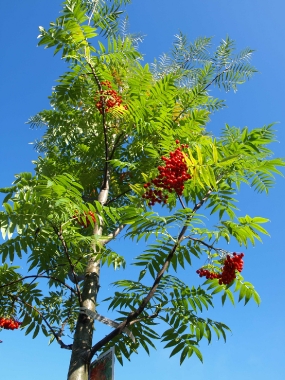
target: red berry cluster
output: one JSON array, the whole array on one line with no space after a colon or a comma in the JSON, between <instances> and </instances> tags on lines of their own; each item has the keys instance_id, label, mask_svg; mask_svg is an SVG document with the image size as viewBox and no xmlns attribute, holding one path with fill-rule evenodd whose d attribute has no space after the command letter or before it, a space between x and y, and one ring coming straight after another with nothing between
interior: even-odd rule
<instances>
[{"instance_id":1,"label":"red berry cluster","mask_svg":"<svg viewBox=\"0 0 285 380\"><path fill-rule=\"evenodd\" d=\"M13 319L8 318L0 317L0 328L2 328L10 330L18 329L22 322L17 321Z\"/></svg>"},{"instance_id":2,"label":"red berry cluster","mask_svg":"<svg viewBox=\"0 0 285 380\"><path fill-rule=\"evenodd\" d=\"M184 156L182 152L182 149L190 147L185 144L180 144L180 140L176 140L176 144L181 146L179 146L174 152L170 152L170 157L169 158L162 156L161 159L165 162L165 166L157 166L160 174L154 179L151 182L144 184L144 188L148 189L142 197L150 201L148 204L152 206L156 203L167 203L168 199L167 192L175 191L180 197L182 195L184 188L184 184L187 180L191 178L191 175L187 173L187 167ZM153 186L158 189L152 189Z\"/></svg>"},{"instance_id":3,"label":"red berry cluster","mask_svg":"<svg viewBox=\"0 0 285 380\"><path fill-rule=\"evenodd\" d=\"M99 95L100 93L100 97L99 101L97 101L96 106L100 113L102 114L103 112L103 106L106 113L112 108L116 106L118 107L121 105L122 101L121 97L120 97L116 91L112 89L111 83L108 81L102 81L101 84L102 87L106 87L108 88L103 90L103 89L98 92ZM127 106L125 104L124 109L127 109ZM96 96L94 100L98 100Z\"/></svg>"},{"instance_id":4,"label":"red berry cluster","mask_svg":"<svg viewBox=\"0 0 285 380\"><path fill-rule=\"evenodd\" d=\"M89 219L88 220L87 215L90 215L92 220L93 220L94 224L96 222L96 218L93 212L91 211L87 212L89 213L85 212L84 215L86 216L86 220L82 220L82 216L81 218L77 215L75 215L74 214L73 219L76 219L81 226L85 228L87 228L91 223ZM77 212L75 213L77 214Z\"/></svg>"},{"instance_id":5,"label":"red berry cluster","mask_svg":"<svg viewBox=\"0 0 285 380\"><path fill-rule=\"evenodd\" d=\"M208 279L219 279L219 285L224 284L226 285L231 283L236 277L236 270L240 272L242 271L244 262L243 261L244 254L243 253L239 254L239 255L235 253L234 252L232 257L228 255L227 255L226 259L222 268L222 273L219 274L214 272L210 272L209 270L201 268L196 271L199 275L201 277L205 276Z\"/></svg>"},{"instance_id":6,"label":"red berry cluster","mask_svg":"<svg viewBox=\"0 0 285 380\"><path fill-rule=\"evenodd\" d=\"M201 277L205 276L208 279L212 279L219 278L220 274L213 272L210 271L206 269L201 268L196 271L196 273Z\"/></svg>"}]
</instances>

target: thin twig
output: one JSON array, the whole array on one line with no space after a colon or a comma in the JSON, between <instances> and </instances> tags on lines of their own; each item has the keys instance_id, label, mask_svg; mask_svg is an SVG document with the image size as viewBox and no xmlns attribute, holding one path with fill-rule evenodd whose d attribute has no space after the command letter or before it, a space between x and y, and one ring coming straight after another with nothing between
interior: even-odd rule
<instances>
[{"instance_id":1,"label":"thin twig","mask_svg":"<svg viewBox=\"0 0 285 380\"><path fill-rule=\"evenodd\" d=\"M115 201L124 195L132 191L132 189L129 189L121 193L115 197L106 202L105 205L106 206Z\"/></svg>"},{"instance_id":2,"label":"thin twig","mask_svg":"<svg viewBox=\"0 0 285 380\"><path fill-rule=\"evenodd\" d=\"M184 204L184 203L181 196L179 195L178 194L178 198L183 209L187 208L186 207Z\"/></svg>"},{"instance_id":3,"label":"thin twig","mask_svg":"<svg viewBox=\"0 0 285 380\"><path fill-rule=\"evenodd\" d=\"M122 137L123 135L124 137L124 133L122 133L116 136L116 141L115 141L112 149L109 156L109 160L111 160L113 158L116 148L119 146L120 140Z\"/></svg>"},{"instance_id":4,"label":"thin twig","mask_svg":"<svg viewBox=\"0 0 285 380\"><path fill-rule=\"evenodd\" d=\"M94 1L94 3L90 16L86 16L88 17L88 26L90 25L91 21L91 20L96 9L96 8L98 1L94 0L96 1L92 0Z\"/></svg>"},{"instance_id":5,"label":"thin twig","mask_svg":"<svg viewBox=\"0 0 285 380\"><path fill-rule=\"evenodd\" d=\"M196 98L196 97L208 89L221 75L225 73L230 69L231 65L230 65L226 67L225 68L225 69L214 77L211 82L208 83L199 93L195 95L191 102L188 104L187 108L183 109L174 120L175 123L185 111L186 111Z\"/></svg>"},{"instance_id":6,"label":"thin twig","mask_svg":"<svg viewBox=\"0 0 285 380\"><path fill-rule=\"evenodd\" d=\"M72 299L73 297L72 298L73 295L71 291L70 300L70 304L71 306L70 306L67 318L63 321L60 331L58 335L59 338L61 338L63 334L65 326L68 321L69 320L72 308Z\"/></svg>"},{"instance_id":7,"label":"thin twig","mask_svg":"<svg viewBox=\"0 0 285 380\"><path fill-rule=\"evenodd\" d=\"M53 227L55 232L57 235L62 244L64 251L68 261L74 278L74 282L77 290L77 295L79 302L80 306L82 306L82 296L80 290L79 284L77 280L77 277L75 272L75 268L71 260L69 253L68 248L62 234L62 231L57 229L57 227Z\"/></svg>"},{"instance_id":8,"label":"thin twig","mask_svg":"<svg viewBox=\"0 0 285 380\"><path fill-rule=\"evenodd\" d=\"M131 325L132 325L138 322L142 322L149 319L153 319L157 317L160 311L160 308L159 310L151 315L145 316L147 317L140 318L133 320L128 324Z\"/></svg>"},{"instance_id":9,"label":"thin twig","mask_svg":"<svg viewBox=\"0 0 285 380\"><path fill-rule=\"evenodd\" d=\"M212 249L218 252L221 252L226 251L220 248L216 248L212 245L206 243L202 240L195 238L194 238L190 236L186 236L185 235L184 240L187 239L189 239L193 241L197 242L205 246L210 250L212 250Z\"/></svg>"},{"instance_id":10,"label":"thin twig","mask_svg":"<svg viewBox=\"0 0 285 380\"><path fill-rule=\"evenodd\" d=\"M47 276L39 274L40 275L30 275L23 277L19 279L6 284L0 286L0 289L4 287L9 286L22 281L29 278L33 278L35 279L40 278L44 278L51 279L59 283L60 283L67 288L72 292L76 294L76 291L68 285L66 284L62 281L52 276Z\"/></svg>"},{"instance_id":11,"label":"thin twig","mask_svg":"<svg viewBox=\"0 0 285 380\"><path fill-rule=\"evenodd\" d=\"M107 136L106 119L105 98L102 96L102 125L104 138L105 150L105 159L104 176L103 183L101 189L102 190L107 190L108 188L108 174L109 170L108 169L109 153L109 149ZM89 60L86 60L91 70L95 80L100 93L101 93L102 89L102 86L98 76Z\"/></svg>"},{"instance_id":12,"label":"thin twig","mask_svg":"<svg viewBox=\"0 0 285 380\"><path fill-rule=\"evenodd\" d=\"M225 69L214 77L212 81L205 86L202 91L208 90L206 89L211 86L213 83L215 81L223 74L227 72L230 68L232 64L231 64L227 66L226 65Z\"/></svg>"},{"instance_id":13,"label":"thin twig","mask_svg":"<svg viewBox=\"0 0 285 380\"><path fill-rule=\"evenodd\" d=\"M38 313L46 324L50 330L61 347L62 348L70 350L72 350L72 345L66 345L66 344L62 342L61 338L55 331L44 316L39 310L30 304L22 300L17 296L15 296L11 294L8 295L15 300L15 301L23 304L29 307Z\"/></svg>"}]
</instances>

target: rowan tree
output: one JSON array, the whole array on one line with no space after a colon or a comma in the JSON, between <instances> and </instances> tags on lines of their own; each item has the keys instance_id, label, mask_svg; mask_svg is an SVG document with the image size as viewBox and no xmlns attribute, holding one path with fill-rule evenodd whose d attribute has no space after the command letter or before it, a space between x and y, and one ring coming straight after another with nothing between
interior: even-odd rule
<instances>
[{"instance_id":1,"label":"rowan tree","mask_svg":"<svg viewBox=\"0 0 285 380\"><path fill-rule=\"evenodd\" d=\"M199 343L203 338L211 342L212 334L224 337L229 329L224 323L203 317L203 311L213 306L215 294L220 292L223 304L227 298L234 304L234 292L246 304L252 297L258 305L261 300L253 285L242 277L244 253L230 251L233 239L245 248L261 240L260 234L268 234L262 225L268 220L259 216L236 216L235 195L243 182L258 192L268 192L283 161L273 157L268 145L274 141L273 125L268 125L251 130L225 126L217 137L209 133L207 127L212 113L224 107L224 101L210 95L209 90L216 86L233 92L256 72L249 62L253 51L247 48L236 55L233 41L227 38L213 51L210 38L200 38L191 44L183 34L177 35L170 54L166 54L152 64L145 64L138 48L141 37L127 33L127 21L120 10L129 0L96 1L65 0L61 15L47 29L40 27L39 45L54 49L66 62L68 69L59 79L50 96L50 109L40 112L28 121L32 128L44 128L42 139L34 144L40 155L34 163L34 173L19 173L11 187L1 189L5 196L0 216L2 236L5 240L0 249L3 264L0 268L0 327L8 329L20 328L36 337L40 332L58 343L61 348L72 350L68 380L88 380L89 363L95 355L114 347L119 363L141 348L147 351L160 339L170 351L170 356L179 354L181 363L195 353L202 361ZM132 275L137 268L136 280L127 278L128 270L122 273L123 279L116 282L113 296L107 299L111 316L101 317L97 297L101 265L108 266L110 271L128 267L133 264ZM124 253L114 249L118 235L136 243L142 239L147 246L142 253L135 247L133 257L128 261ZM94 334L94 319L110 324L110 333L103 337ZM28 263L26 274L13 264L15 256ZM191 264L193 257L201 258L201 266L195 269ZM182 270L187 270L189 281L184 284L180 275ZM199 287L192 284L195 276L202 277Z\"/></svg>"}]
</instances>

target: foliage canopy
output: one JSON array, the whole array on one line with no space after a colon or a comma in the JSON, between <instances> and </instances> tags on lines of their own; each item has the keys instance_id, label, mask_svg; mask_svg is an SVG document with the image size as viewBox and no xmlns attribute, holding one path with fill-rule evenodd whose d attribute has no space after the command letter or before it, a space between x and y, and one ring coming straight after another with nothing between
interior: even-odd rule
<instances>
[{"instance_id":1,"label":"foliage canopy","mask_svg":"<svg viewBox=\"0 0 285 380\"><path fill-rule=\"evenodd\" d=\"M212 52L211 38L200 38L191 44L183 34L177 35L171 53L165 54L151 65L145 64L137 48L142 37L127 32L127 19L122 19L122 7L129 1L66 0L60 17L47 29L40 27L39 45L54 49L67 63L68 69L58 80L50 97L51 108L40 112L28 121L32 128L44 127L43 138L34 144L40 155L35 163L35 173L19 173L11 187L0 189L5 196L0 214L1 230L4 241L0 247L3 264L0 268L0 316L16 316L23 321L22 329L36 337L40 331L58 342L63 348L72 349L69 379L81 372L80 379L87 379L82 362L91 360L94 354L115 347L115 353L120 364L141 346L149 353L149 347L155 347L155 340L162 340L172 356L179 353L181 363L193 354L202 360L199 344L202 338L211 342L213 333L225 339L228 328L225 324L203 317L203 311L213 306L214 294L221 293L223 304L227 298L234 304L234 293L246 303L252 298L259 304L260 298L253 286L238 273L231 284L221 284L218 279L209 279L199 286L183 282L178 275L182 268L193 274L192 257L208 259L205 268L220 273L226 256L232 254L221 247L234 239L243 247L261 240L260 235L268 233L263 226L268 220L262 217L238 216L235 196L243 182L258 192L268 192L274 183L274 174L281 174L276 167L285 165L281 159L275 158L268 147L274 140L273 124L252 130L226 125L219 137L212 136L206 129L212 113L224 107L224 101L209 95L209 89L215 86L234 91L255 73L249 62L253 51L247 48L236 55L233 41L227 38ZM118 269L129 265L125 256L109 247L118 235L124 233L125 240L146 241L146 250L136 256L133 265L138 268L137 279L116 281L114 295L106 300L116 315L111 333L103 339L92 341L94 320L79 311L83 307L94 312L101 307L96 302L101 264ZM151 183L159 174L158 167L164 164L162 158L177 149L177 140L185 145L183 156L191 179L185 182L182 196L169 190L167 203L152 208L144 197L146 183ZM26 274L13 264L15 256L27 263ZM76 334L73 343L62 342L67 331ZM215 227L206 221L204 214L215 214ZM112 89L120 101L115 102L107 87Z\"/></svg>"}]
</instances>

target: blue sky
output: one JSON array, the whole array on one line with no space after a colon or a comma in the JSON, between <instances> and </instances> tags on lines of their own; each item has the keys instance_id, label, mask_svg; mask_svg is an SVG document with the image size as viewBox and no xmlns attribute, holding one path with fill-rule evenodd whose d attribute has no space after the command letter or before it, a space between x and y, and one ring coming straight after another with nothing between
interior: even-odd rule
<instances>
[{"instance_id":1,"label":"blue sky","mask_svg":"<svg viewBox=\"0 0 285 380\"><path fill-rule=\"evenodd\" d=\"M226 344L214 339L211 345L202 344L204 364L194 357L179 366L179 357L168 358L170 352L160 348L149 357L141 351L122 367L116 362L115 380L141 379L162 377L166 380L178 378L184 380L191 378L202 380L212 378L237 380L241 379L280 380L285 378L285 338L284 315L285 290L283 269L284 255L284 178L280 177L269 195L254 193L242 188L238 204L242 215L263 216L271 220L267 227L272 237L264 237L263 243L246 251L244 277L253 283L261 295L262 303L259 308L251 301L245 308L242 304L222 306L217 297L215 309L209 312L210 317L228 324L233 329ZM285 37L284 18L285 6L282 0L263 1L251 0L208 0L192 1L188 0L164 1L148 0L140 1L134 0L128 10L131 32L140 32L146 36L139 49L145 54L145 62L151 62L162 53L170 50L174 35L181 30L192 40L200 36L213 36L215 45L228 35L236 41L237 50L249 46L256 50L252 63L256 66L259 72L252 80L242 86L236 94L216 91L215 93L227 101L228 108L212 116L212 120L207 129L217 134L225 124L253 128L276 121L277 141L272 147L277 156L285 156L285 117L284 113L285 63L284 41ZM52 51L37 47L38 25L48 27L48 23L56 18L60 10L61 0L16 0L12 2L0 2L1 17L0 32L1 52L0 69L1 75L0 108L1 112L0 131L1 170L0 187L8 186L13 180L14 174L23 171L32 171L31 161L38 156L29 143L41 136L41 130L30 130L25 123L30 116L49 106L47 97L58 76L63 72L65 67L59 56L53 57ZM70 352L59 349L55 343L48 347L46 338L42 337L32 340L30 336L25 337L23 331L1 331L0 339L4 341L0 346L0 374L2 379L31 380L41 378L41 380L66 378ZM121 272L112 273L103 268L101 300L112 290L107 284L125 274ZM98 335L106 334L109 330L98 325ZM127 245L127 255L131 254L133 247ZM136 246L137 254L141 252L142 246ZM240 249L233 243L231 250Z\"/></svg>"}]
</instances>

